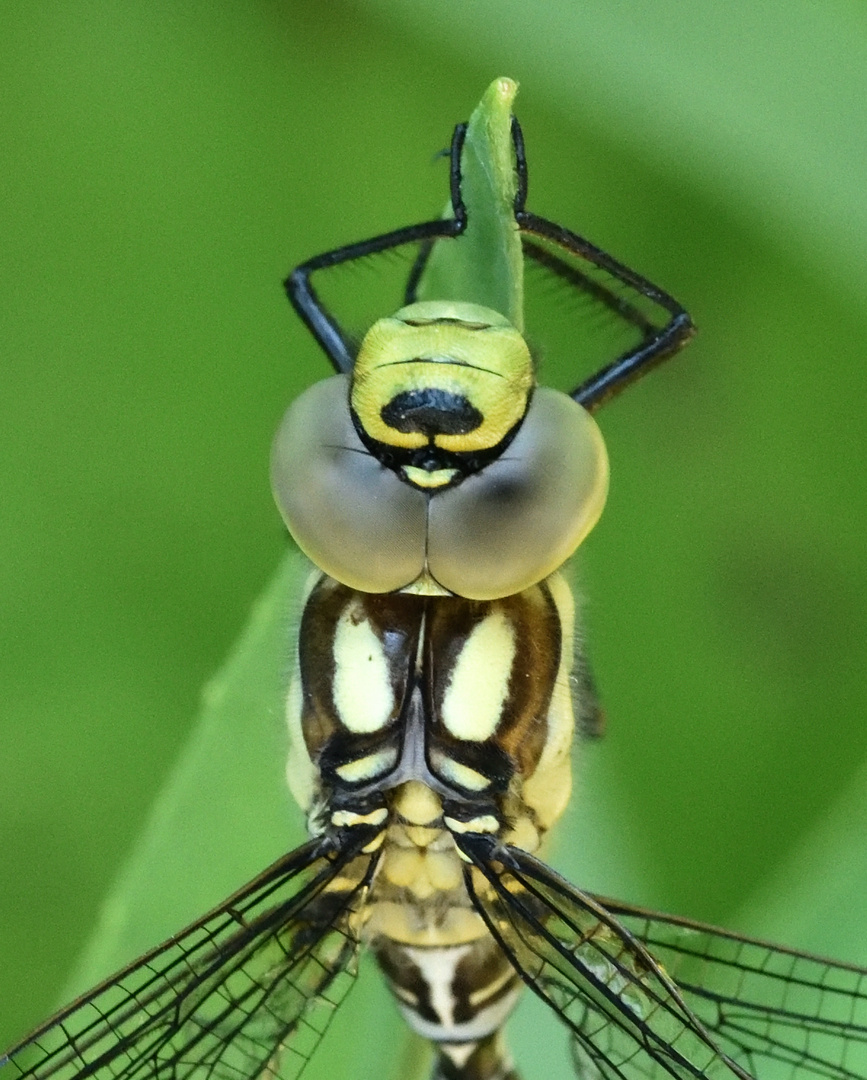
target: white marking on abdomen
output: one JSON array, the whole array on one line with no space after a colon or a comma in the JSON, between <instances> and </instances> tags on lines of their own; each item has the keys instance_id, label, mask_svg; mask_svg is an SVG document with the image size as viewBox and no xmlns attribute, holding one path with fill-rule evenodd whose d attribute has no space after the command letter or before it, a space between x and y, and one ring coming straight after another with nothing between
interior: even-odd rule
<instances>
[{"instance_id":1,"label":"white marking on abdomen","mask_svg":"<svg viewBox=\"0 0 867 1080\"><path fill-rule=\"evenodd\" d=\"M457 965L470 950L470 944L440 949L427 949L423 950L407 947L404 952L416 965L427 983L429 989L430 1005L440 1018L442 1026L449 1028L454 1027L454 1011L455 1001L452 987L455 977Z\"/></svg>"},{"instance_id":2,"label":"white marking on abdomen","mask_svg":"<svg viewBox=\"0 0 867 1080\"><path fill-rule=\"evenodd\" d=\"M473 944L440 948L416 948L404 945L403 952L417 967L428 987L430 1006L440 1019L438 1023L426 1019L408 1004L404 1005L399 996L398 1003L411 1027L421 1036L435 1042L448 1041L474 1043L498 1030L504 1023L514 1006L521 989L520 983L489 1006L479 1009L471 1019L462 1023L455 1023L454 1016L456 1001L453 988L458 963L472 950ZM492 987L481 989L473 996L484 997L487 993L495 993L507 979L497 979Z\"/></svg>"}]
</instances>

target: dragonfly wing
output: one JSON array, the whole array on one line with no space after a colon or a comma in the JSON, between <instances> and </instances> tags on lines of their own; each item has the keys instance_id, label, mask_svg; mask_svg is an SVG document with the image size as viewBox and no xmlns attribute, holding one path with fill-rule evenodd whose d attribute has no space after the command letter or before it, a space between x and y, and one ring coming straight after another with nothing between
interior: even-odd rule
<instances>
[{"instance_id":1,"label":"dragonfly wing","mask_svg":"<svg viewBox=\"0 0 867 1080\"><path fill-rule=\"evenodd\" d=\"M603 904L634 934L642 939L676 982L690 1006L721 1048L759 1080L849 1080L867 1077L867 970L823 959L686 920L604 900Z\"/></svg>"},{"instance_id":2,"label":"dragonfly wing","mask_svg":"<svg viewBox=\"0 0 867 1080\"><path fill-rule=\"evenodd\" d=\"M580 892L544 864L519 849L504 846L489 838L462 836L458 842L475 866L465 873L474 905L524 981L544 1000L571 1032L580 1075L608 1080L646 1080L650 1078L745 1080L746 1073L722 1053L670 978L641 942L589 895Z\"/></svg>"},{"instance_id":3,"label":"dragonfly wing","mask_svg":"<svg viewBox=\"0 0 867 1080\"><path fill-rule=\"evenodd\" d=\"M317 838L290 853L204 918L137 961L63 1010L0 1060L10 1076L38 1080L109 1080L245 1080L265 1074L284 1080L295 1078L311 1055L336 1008L352 984L357 943L349 928L349 910L363 897L372 857L359 854L366 841L360 834L340 850L327 838Z\"/></svg>"}]
</instances>

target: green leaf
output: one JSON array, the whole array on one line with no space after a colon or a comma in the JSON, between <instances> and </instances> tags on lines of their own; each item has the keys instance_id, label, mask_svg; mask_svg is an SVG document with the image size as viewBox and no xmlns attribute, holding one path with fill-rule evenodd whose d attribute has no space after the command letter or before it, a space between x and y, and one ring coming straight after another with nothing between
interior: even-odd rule
<instances>
[{"instance_id":1,"label":"green leaf","mask_svg":"<svg viewBox=\"0 0 867 1080\"><path fill-rule=\"evenodd\" d=\"M827 814L822 817L755 894L743 906L738 924L750 927L752 932L769 940L793 942L816 953L867 966L867 947L862 930L867 923L867 818L867 768L863 765Z\"/></svg>"},{"instance_id":2,"label":"green leaf","mask_svg":"<svg viewBox=\"0 0 867 1080\"><path fill-rule=\"evenodd\" d=\"M516 178L511 131L512 107L518 86L507 77L493 81L469 120L461 160L461 190L467 213L467 229L458 239L435 245L419 289L419 299L453 299L487 306L505 315L519 330L523 330L523 261L520 237L514 217ZM450 202L445 214L450 217L452 210Z\"/></svg>"}]
</instances>

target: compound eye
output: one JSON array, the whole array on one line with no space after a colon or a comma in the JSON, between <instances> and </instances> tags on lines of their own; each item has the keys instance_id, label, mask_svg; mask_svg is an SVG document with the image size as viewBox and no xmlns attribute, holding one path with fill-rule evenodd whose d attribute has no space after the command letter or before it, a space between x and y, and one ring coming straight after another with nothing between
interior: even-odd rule
<instances>
[{"instance_id":1,"label":"compound eye","mask_svg":"<svg viewBox=\"0 0 867 1080\"><path fill-rule=\"evenodd\" d=\"M536 390L521 428L501 456L458 486L431 499L428 528L428 562L430 573L444 587L461 596L482 601L512 595L542 580L566 561L594 526L604 507L608 486L608 459L602 435L590 414L565 394L545 387Z\"/></svg>"},{"instance_id":2,"label":"compound eye","mask_svg":"<svg viewBox=\"0 0 867 1080\"><path fill-rule=\"evenodd\" d=\"M390 592L404 587L422 575L425 566L426 498L420 491L401 481L370 454L357 436L348 407L349 379L343 374L316 383L296 399L284 415L273 445L271 463L272 488L280 512L300 548L322 571L354 589L375 593Z\"/></svg>"}]
</instances>

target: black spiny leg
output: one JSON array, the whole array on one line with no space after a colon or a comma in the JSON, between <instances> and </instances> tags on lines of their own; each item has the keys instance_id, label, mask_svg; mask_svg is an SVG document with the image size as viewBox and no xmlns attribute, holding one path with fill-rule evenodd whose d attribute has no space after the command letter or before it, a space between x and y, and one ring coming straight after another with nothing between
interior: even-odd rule
<instances>
[{"instance_id":1,"label":"black spiny leg","mask_svg":"<svg viewBox=\"0 0 867 1080\"><path fill-rule=\"evenodd\" d=\"M683 346L694 333L694 327L688 314L675 299L583 238L565 228L525 210L527 191L527 166L522 132L517 120L513 117L512 130L519 187L515 199L515 219L521 231L525 255L579 290L586 293L636 329L640 336L639 344L615 359L585 380L571 392L572 398L592 412ZM649 316L626 296L621 295L602 278L595 278L533 239L538 238L597 269L660 309L658 321Z\"/></svg>"},{"instance_id":2,"label":"black spiny leg","mask_svg":"<svg viewBox=\"0 0 867 1080\"><path fill-rule=\"evenodd\" d=\"M461 195L460 160L467 124L460 124L454 129L450 155L450 187L454 216L416 224L323 253L296 267L284 283L290 301L298 314L329 357L336 371L348 374L354 363L353 349L333 315L322 304L311 282L311 276L316 272L413 242L425 242L410 275L406 291L408 297L412 297L435 239L458 236L466 228L466 212Z\"/></svg>"},{"instance_id":3,"label":"black spiny leg","mask_svg":"<svg viewBox=\"0 0 867 1080\"><path fill-rule=\"evenodd\" d=\"M634 329L639 343L603 367L573 390L570 396L592 412L659 363L679 350L694 332L688 313L670 296L580 236L525 209L527 193L527 164L521 127L513 117L512 130L518 183L514 206L515 219L521 233L525 256L600 304ZM325 308L312 283L312 274L413 242L422 244L405 286L405 304L413 303L435 240L459 236L466 229L467 215L461 193L461 156L467 124L459 124L453 132L450 155L450 193L454 217L420 223L323 253L297 267L285 282L289 299L338 372L349 373L354 361L354 348L335 317ZM648 313L639 305L643 301L646 307L659 309Z\"/></svg>"}]
</instances>

